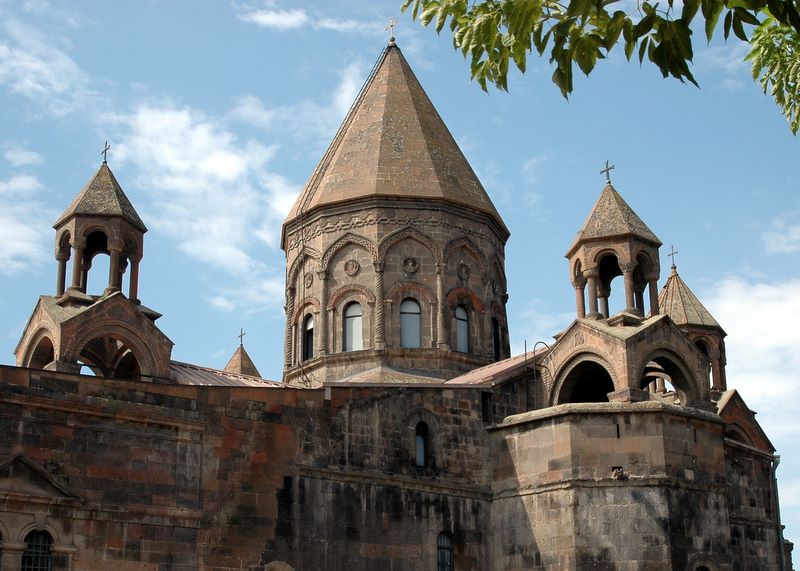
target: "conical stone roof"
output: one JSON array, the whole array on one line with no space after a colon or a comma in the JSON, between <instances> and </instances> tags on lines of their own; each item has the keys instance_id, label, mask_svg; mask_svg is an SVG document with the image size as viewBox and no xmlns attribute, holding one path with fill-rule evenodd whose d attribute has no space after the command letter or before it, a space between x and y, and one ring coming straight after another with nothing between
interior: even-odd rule
<instances>
[{"instance_id":1,"label":"conical stone roof","mask_svg":"<svg viewBox=\"0 0 800 571\"><path fill-rule=\"evenodd\" d=\"M229 373L252 376L261 378L261 376L252 360L242 345L240 345L236 350L223 370Z\"/></svg>"},{"instance_id":2,"label":"conical stone roof","mask_svg":"<svg viewBox=\"0 0 800 571\"><path fill-rule=\"evenodd\" d=\"M385 50L325 154L286 219L286 223L321 207L375 196L441 201L464 206L488 214L507 232L501 217L399 49L391 43Z\"/></svg>"},{"instance_id":3,"label":"conical stone roof","mask_svg":"<svg viewBox=\"0 0 800 571\"><path fill-rule=\"evenodd\" d=\"M678 326L689 325L717 328L721 329L719 324L680 277L674 264L670 275L659 296L659 307L661 312L667 314Z\"/></svg>"},{"instance_id":4,"label":"conical stone roof","mask_svg":"<svg viewBox=\"0 0 800 571\"><path fill-rule=\"evenodd\" d=\"M592 210L581 228L575 241L570 249L571 253L580 243L598 239L619 236L633 236L660 246L661 242L657 237L625 201L611 184L607 183Z\"/></svg>"},{"instance_id":5,"label":"conical stone roof","mask_svg":"<svg viewBox=\"0 0 800 571\"><path fill-rule=\"evenodd\" d=\"M147 232L147 229L105 161L94 176L77 196L66 210L54 224L54 228L58 228L63 223L70 218L77 215L98 216L119 216L143 232Z\"/></svg>"}]
</instances>

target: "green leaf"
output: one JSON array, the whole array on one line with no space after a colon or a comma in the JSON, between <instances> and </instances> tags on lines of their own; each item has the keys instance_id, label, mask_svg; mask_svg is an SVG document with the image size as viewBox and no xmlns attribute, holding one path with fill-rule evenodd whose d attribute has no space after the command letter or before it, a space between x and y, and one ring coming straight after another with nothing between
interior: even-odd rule
<instances>
[{"instance_id":1,"label":"green leaf","mask_svg":"<svg viewBox=\"0 0 800 571\"><path fill-rule=\"evenodd\" d=\"M746 35L741 21L738 15L738 12L733 11L732 25L734 33L737 37L743 41L747 42L748 40Z\"/></svg>"},{"instance_id":2,"label":"green leaf","mask_svg":"<svg viewBox=\"0 0 800 571\"><path fill-rule=\"evenodd\" d=\"M726 15L724 21L723 27L724 33L724 39L728 39L732 23L733 16L733 12L729 10Z\"/></svg>"},{"instance_id":3,"label":"green leaf","mask_svg":"<svg viewBox=\"0 0 800 571\"><path fill-rule=\"evenodd\" d=\"M707 40L711 40L719 18L723 8L723 0L701 0L702 13L706 20L705 29Z\"/></svg>"}]
</instances>

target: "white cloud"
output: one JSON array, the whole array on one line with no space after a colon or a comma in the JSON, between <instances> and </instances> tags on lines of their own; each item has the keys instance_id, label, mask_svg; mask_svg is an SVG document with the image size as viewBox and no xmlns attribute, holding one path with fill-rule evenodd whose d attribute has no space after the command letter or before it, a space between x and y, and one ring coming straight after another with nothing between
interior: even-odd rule
<instances>
[{"instance_id":1,"label":"white cloud","mask_svg":"<svg viewBox=\"0 0 800 571\"><path fill-rule=\"evenodd\" d=\"M60 116L86 105L88 101L98 98L90 89L88 78L74 61L61 50L50 43L36 30L12 18L6 21L3 27L6 37L0 41L0 86L4 86L12 92L29 99L37 105L37 111L44 110L48 113Z\"/></svg>"},{"instance_id":2,"label":"white cloud","mask_svg":"<svg viewBox=\"0 0 800 571\"><path fill-rule=\"evenodd\" d=\"M41 263L47 259L47 246L52 213L48 211L37 197L42 188L41 184L34 176L19 174L5 180L0 180L0 274L10 275L18 273Z\"/></svg>"},{"instance_id":3,"label":"white cloud","mask_svg":"<svg viewBox=\"0 0 800 571\"><path fill-rule=\"evenodd\" d=\"M345 33L380 34L385 32L385 24L375 21L369 21L349 19L336 19L327 17L323 17L313 22L316 29L328 30Z\"/></svg>"},{"instance_id":4,"label":"white cloud","mask_svg":"<svg viewBox=\"0 0 800 571\"><path fill-rule=\"evenodd\" d=\"M767 253L772 254L794 253L800 251L800 221L791 221L798 218L797 212L774 219L772 222L772 227L761 234L761 239Z\"/></svg>"},{"instance_id":5,"label":"white cloud","mask_svg":"<svg viewBox=\"0 0 800 571\"><path fill-rule=\"evenodd\" d=\"M541 341L552 347L554 342L553 335L561 331L575 319L574 313L565 312L557 313L548 310L543 301L534 299L525 303L522 309L509 314L512 318L510 325L510 337L512 341L512 355L523 354L526 344L528 351L532 351L537 342ZM540 344L537 349L541 348Z\"/></svg>"},{"instance_id":6,"label":"white cloud","mask_svg":"<svg viewBox=\"0 0 800 571\"><path fill-rule=\"evenodd\" d=\"M33 151L31 151L19 146L11 146L4 151L4 158L14 167L26 166L38 164L42 162L43 158L40 154Z\"/></svg>"},{"instance_id":7,"label":"white cloud","mask_svg":"<svg viewBox=\"0 0 800 571\"><path fill-rule=\"evenodd\" d=\"M283 138L289 137L315 145L319 145L329 140L349 109L366 77L367 71L365 64L357 60L339 71L337 84L328 100L320 102L311 100L300 101L290 106L268 107L257 96L247 95L238 99L234 107L228 115L228 119L278 133Z\"/></svg>"},{"instance_id":8,"label":"white cloud","mask_svg":"<svg viewBox=\"0 0 800 571\"><path fill-rule=\"evenodd\" d=\"M759 419L772 437L784 438L800 436L800 425L795 422L797 372L800 368L800 330L792 317L800 314L800 297L796 294L800 287L800 279L792 279L782 282L761 281L750 283L739 277L732 277L724 280L704 298L709 309L727 333L726 342L728 388L737 388L751 408L762 413Z\"/></svg>"},{"instance_id":9,"label":"white cloud","mask_svg":"<svg viewBox=\"0 0 800 571\"><path fill-rule=\"evenodd\" d=\"M308 21L308 17L305 11L301 9L283 10L278 10L264 9L250 11L239 14L239 18L244 21L255 24L261 27L283 30L295 29L304 26Z\"/></svg>"},{"instance_id":10,"label":"white cloud","mask_svg":"<svg viewBox=\"0 0 800 571\"><path fill-rule=\"evenodd\" d=\"M539 154L528 159L524 162L521 168L521 173L525 181L532 186L537 184L539 181L539 172L543 166L549 161L549 156L545 154Z\"/></svg>"},{"instance_id":11,"label":"white cloud","mask_svg":"<svg viewBox=\"0 0 800 571\"><path fill-rule=\"evenodd\" d=\"M140 105L128 116L118 118L126 132L119 139L125 142L116 146L117 160L135 164L139 186L149 194L148 216L158 229L177 240L180 250L193 257L236 274L260 271L259 261L251 253L270 238L262 229L279 225L287 211L287 205L298 190L281 176L269 171L267 165L273 154L273 149L252 140L241 141L219 121L191 108L168 105Z\"/></svg>"}]
</instances>

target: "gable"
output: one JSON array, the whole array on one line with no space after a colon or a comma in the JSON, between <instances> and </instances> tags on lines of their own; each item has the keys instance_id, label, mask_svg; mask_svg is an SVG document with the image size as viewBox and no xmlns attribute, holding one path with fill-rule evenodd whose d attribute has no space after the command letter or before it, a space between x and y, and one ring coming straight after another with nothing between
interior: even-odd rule
<instances>
[{"instance_id":1,"label":"gable","mask_svg":"<svg viewBox=\"0 0 800 571\"><path fill-rule=\"evenodd\" d=\"M22 454L17 454L0 463L0 494L15 494L47 498L72 498L77 497L66 484L51 474L44 468L40 466Z\"/></svg>"}]
</instances>

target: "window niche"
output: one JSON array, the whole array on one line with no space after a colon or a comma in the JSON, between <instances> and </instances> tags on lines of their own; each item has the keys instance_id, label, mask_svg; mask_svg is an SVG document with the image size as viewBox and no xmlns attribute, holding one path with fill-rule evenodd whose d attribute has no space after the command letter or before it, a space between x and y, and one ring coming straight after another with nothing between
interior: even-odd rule
<instances>
[{"instance_id":1,"label":"window niche","mask_svg":"<svg viewBox=\"0 0 800 571\"><path fill-rule=\"evenodd\" d=\"M455 309L456 335L456 351L466 353L470 352L470 324L469 315L466 309L463 305L458 305Z\"/></svg>"},{"instance_id":2,"label":"window niche","mask_svg":"<svg viewBox=\"0 0 800 571\"><path fill-rule=\"evenodd\" d=\"M361 304L357 302L351 302L345 307L343 315L343 324L344 328L343 335L343 352L363 350L363 310Z\"/></svg>"},{"instance_id":3,"label":"window niche","mask_svg":"<svg viewBox=\"0 0 800 571\"><path fill-rule=\"evenodd\" d=\"M52 547L53 543L52 536L46 531L36 530L27 534L25 541L25 550L22 556L21 571L52 571Z\"/></svg>"},{"instance_id":4,"label":"window niche","mask_svg":"<svg viewBox=\"0 0 800 571\"><path fill-rule=\"evenodd\" d=\"M419 303L413 298L405 298L400 305L400 348L421 348L421 308Z\"/></svg>"}]
</instances>

